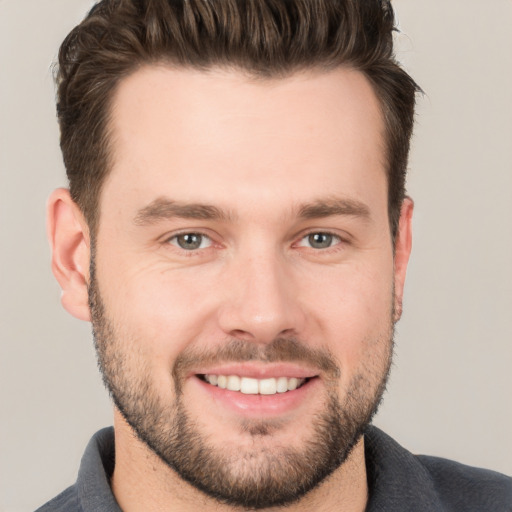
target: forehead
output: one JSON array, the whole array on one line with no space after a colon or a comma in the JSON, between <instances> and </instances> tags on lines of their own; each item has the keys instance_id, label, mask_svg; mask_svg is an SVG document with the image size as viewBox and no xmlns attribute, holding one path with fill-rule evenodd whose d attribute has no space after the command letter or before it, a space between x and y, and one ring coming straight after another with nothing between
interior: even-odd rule
<instances>
[{"instance_id":1,"label":"forehead","mask_svg":"<svg viewBox=\"0 0 512 512\"><path fill-rule=\"evenodd\" d=\"M356 199L369 194L377 182L381 196L386 194L384 151L384 126L378 101L367 79L359 72L342 67L328 72L308 71L277 79L253 79L238 71L218 69L202 71L155 65L142 68L121 82L113 101L111 132L113 136L113 168L104 187L111 198L125 203L132 195L138 207L155 199L156 194L167 194L184 201L233 202L236 195L243 206L257 194L262 204L265 200L307 202L312 197L335 193L340 196L348 193Z\"/></svg>"}]
</instances>

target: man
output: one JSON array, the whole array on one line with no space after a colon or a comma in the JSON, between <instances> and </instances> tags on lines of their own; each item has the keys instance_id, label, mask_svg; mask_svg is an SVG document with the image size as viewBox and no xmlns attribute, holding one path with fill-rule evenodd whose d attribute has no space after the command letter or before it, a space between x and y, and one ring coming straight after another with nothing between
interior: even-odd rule
<instances>
[{"instance_id":1,"label":"man","mask_svg":"<svg viewBox=\"0 0 512 512\"><path fill-rule=\"evenodd\" d=\"M114 430L100 431L86 448L77 483L40 510L230 510L287 508L291 510L512 510L512 482L505 476L434 458L413 456L380 431L369 426L384 391L391 362L394 325L401 316L404 281L411 245L412 201L404 195L404 181L417 85L394 61L392 50L393 13L388 2L320 1L182 1L101 1L63 43L60 54L58 106L62 148L71 190L56 190L49 202L49 232L53 253L53 270L63 290L62 303L72 315L92 323L100 368L115 405Z\"/></svg>"}]
</instances>

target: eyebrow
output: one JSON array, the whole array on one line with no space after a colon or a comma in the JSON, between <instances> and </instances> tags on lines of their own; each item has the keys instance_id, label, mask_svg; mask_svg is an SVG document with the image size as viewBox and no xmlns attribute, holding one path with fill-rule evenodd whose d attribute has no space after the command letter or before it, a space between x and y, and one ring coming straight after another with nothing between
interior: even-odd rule
<instances>
[{"instance_id":1,"label":"eyebrow","mask_svg":"<svg viewBox=\"0 0 512 512\"><path fill-rule=\"evenodd\" d=\"M364 220L369 220L371 216L369 207L362 202L356 200L342 198L331 197L302 205L299 210L299 217L303 219L308 220L333 216L343 216L358 217Z\"/></svg>"},{"instance_id":2,"label":"eyebrow","mask_svg":"<svg viewBox=\"0 0 512 512\"><path fill-rule=\"evenodd\" d=\"M204 220L232 221L235 217L231 213L212 205L197 203L184 203L164 197L159 197L138 211L134 219L135 224L141 226L149 225L162 220L177 218ZM358 217L368 221L370 217L370 210L366 204L352 199L330 197L325 199L319 199L313 202L301 205L298 209L298 217L305 220L335 216L345 216Z\"/></svg>"},{"instance_id":3,"label":"eyebrow","mask_svg":"<svg viewBox=\"0 0 512 512\"><path fill-rule=\"evenodd\" d=\"M184 203L163 197L159 197L143 208L138 211L134 220L135 224L142 226L148 225L163 220L168 220L174 218L179 218L203 220L229 220L233 216L216 206L197 203Z\"/></svg>"}]
</instances>

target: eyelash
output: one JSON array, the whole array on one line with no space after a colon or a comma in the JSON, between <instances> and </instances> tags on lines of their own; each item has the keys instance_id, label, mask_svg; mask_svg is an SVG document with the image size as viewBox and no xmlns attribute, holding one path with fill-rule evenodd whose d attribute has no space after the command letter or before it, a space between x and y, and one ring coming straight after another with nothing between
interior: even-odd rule
<instances>
[{"instance_id":1,"label":"eyelash","mask_svg":"<svg viewBox=\"0 0 512 512\"><path fill-rule=\"evenodd\" d=\"M311 231L300 238L298 246L305 247L312 249L316 251L325 252L336 249L338 245L342 244L344 241L340 236L334 233L327 231ZM327 247L321 248L317 248L309 246L301 245L301 243L310 237L316 235L320 235L329 237L335 241L334 245L330 245ZM311 239L309 242L311 243Z\"/></svg>"},{"instance_id":2,"label":"eyelash","mask_svg":"<svg viewBox=\"0 0 512 512\"><path fill-rule=\"evenodd\" d=\"M172 236L165 239L164 243L171 245L183 255L187 257L198 256L210 249L215 245L213 238L207 234L200 231L184 231L184 232L173 234ZM298 242L294 242L293 246L298 247L303 247L312 250L316 253L328 254L343 249L339 246L347 245L348 241L337 234L330 231L318 230L314 230L303 234L298 240ZM194 235L202 238L201 245L206 237L211 243L206 247L200 247L188 250L180 247L178 243L173 243L173 240L177 240L179 236ZM324 248L316 248L300 244L312 235L322 235L334 238L334 244Z\"/></svg>"},{"instance_id":3,"label":"eyelash","mask_svg":"<svg viewBox=\"0 0 512 512\"><path fill-rule=\"evenodd\" d=\"M214 242L212 237L200 231L185 231L183 232L174 234L170 237L166 238L165 243L171 245L178 251L183 255L187 257L197 256L203 254L205 250L211 249L215 242ZM173 244L173 240L176 240L180 237L186 236L187 235L193 236L194 235L202 238L201 242L201 246L205 238L210 240L210 245L206 247L188 250L183 248L179 246L177 242Z\"/></svg>"}]
</instances>

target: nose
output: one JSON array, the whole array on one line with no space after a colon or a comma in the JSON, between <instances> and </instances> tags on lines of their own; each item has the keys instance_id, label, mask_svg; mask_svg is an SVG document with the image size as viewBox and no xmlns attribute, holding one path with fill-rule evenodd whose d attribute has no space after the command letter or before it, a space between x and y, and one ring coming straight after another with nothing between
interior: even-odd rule
<instances>
[{"instance_id":1,"label":"nose","mask_svg":"<svg viewBox=\"0 0 512 512\"><path fill-rule=\"evenodd\" d=\"M266 344L281 336L291 337L298 334L304 329L305 315L299 301L297 285L293 270L283 257L272 251L259 251L258 254L252 254L245 258L240 258L231 263L229 270L225 273L224 300L219 312L218 320L220 328L231 337Z\"/></svg>"}]
</instances>

